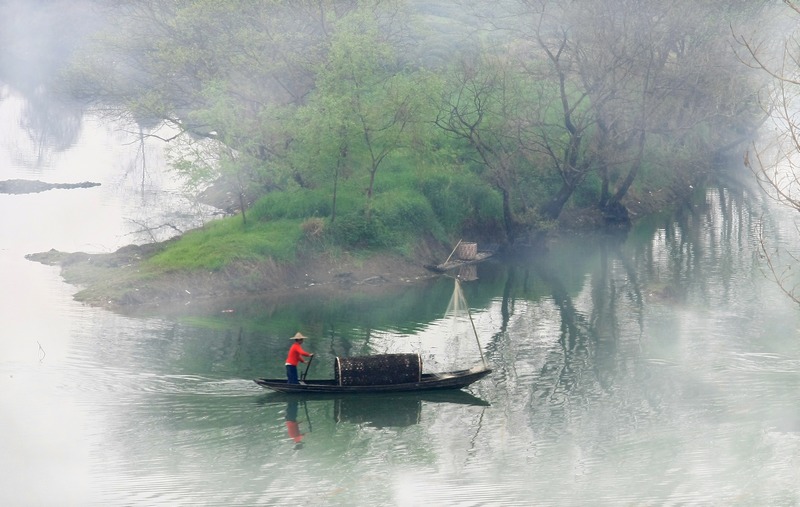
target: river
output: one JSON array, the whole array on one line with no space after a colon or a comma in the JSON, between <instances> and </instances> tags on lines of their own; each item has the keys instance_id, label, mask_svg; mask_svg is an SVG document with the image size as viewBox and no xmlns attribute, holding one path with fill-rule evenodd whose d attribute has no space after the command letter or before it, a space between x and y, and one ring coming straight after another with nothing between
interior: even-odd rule
<instances>
[{"instance_id":1,"label":"river","mask_svg":"<svg viewBox=\"0 0 800 507\"><path fill-rule=\"evenodd\" d=\"M95 180L100 187L0 196L0 262L3 286L0 358L0 499L1 505L355 505L795 505L800 503L800 311L767 276L758 248L759 229L784 249L798 246L793 215L751 191L712 187L679 214L648 219L625 237L583 236L558 240L546 254L480 264L476 280L462 284L492 375L454 395L316 399L296 403L270 395L251 381L254 376L281 376L291 329L312 335L305 346L316 354L309 376L330 377L334 356L401 351L420 352L432 366L451 353L444 314L454 286L447 277L418 283L380 297L349 294L316 300L300 297L280 304L251 299L198 307L188 299L184 311L161 315L124 315L76 303L57 269L28 261L24 254L48 250L100 252L149 239L143 229L167 223L191 226L195 209L168 175L159 144L145 143L114 121L40 104L5 85L0 92L0 180L19 178L70 183Z\"/></svg>"}]
</instances>

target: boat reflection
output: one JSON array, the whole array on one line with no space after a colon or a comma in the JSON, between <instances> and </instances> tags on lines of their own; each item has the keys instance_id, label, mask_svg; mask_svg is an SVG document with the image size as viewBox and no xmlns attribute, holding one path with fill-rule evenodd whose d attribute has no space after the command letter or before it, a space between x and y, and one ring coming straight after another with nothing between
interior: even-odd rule
<instances>
[{"instance_id":1,"label":"boat reflection","mask_svg":"<svg viewBox=\"0 0 800 507\"><path fill-rule=\"evenodd\" d=\"M349 423L378 428L411 426L419 423L422 409L422 401L416 397L383 397L373 400L369 403L364 403L357 398L348 397L334 399L334 419L336 423Z\"/></svg>"},{"instance_id":2,"label":"boat reflection","mask_svg":"<svg viewBox=\"0 0 800 507\"><path fill-rule=\"evenodd\" d=\"M266 393L258 402L265 404L285 404L285 417L286 433L297 449L302 448L304 436L313 431L311 417L308 407L310 402L315 405L313 413L317 415L321 413L332 414L332 423L337 424L350 424L364 427L383 428L398 428L412 426L420 422L424 403L447 403L485 407L490 406L487 401L461 390L428 392L423 395L416 393L359 395L309 394ZM297 417L302 407L303 413L301 418Z\"/></svg>"}]
</instances>

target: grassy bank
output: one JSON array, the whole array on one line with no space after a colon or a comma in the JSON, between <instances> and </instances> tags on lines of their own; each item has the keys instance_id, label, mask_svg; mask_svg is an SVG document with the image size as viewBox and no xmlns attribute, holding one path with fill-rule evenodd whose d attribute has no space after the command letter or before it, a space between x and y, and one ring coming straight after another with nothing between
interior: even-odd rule
<instances>
[{"instance_id":1,"label":"grassy bank","mask_svg":"<svg viewBox=\"0 0 800 507\"><path fill-rule=\"evenodd\" d=\"M500 196L477 176L434 168L405 164L386 169L370 198L364 194L365 179L354 176L338 184L336 191L329 185L320 184L267 193L254 202L244 213L211 222L199 229L187 232L178 239L165 244L164 249L144 261L148 269L162 271L221 270L245 263L271 262L292 265L315 256L340 257L344 255L366 258L377 255L389 255L419 262L420 244L440 244L443 249L464 237L479 240L497 240L502 237L502 213Z\"/></svg>"},{"instance_id":2,"label":"grassy bank","mask_svg":"<svg viewBox=\"0 0 800 507\"><path fill-rule=\"evenodd\" d=\"M156 270L218 270L239 262L259 262L269 259L279 262L291 262L296 259L298 246L302 237L301 221L296 219L284 219L267 222L257 221L244 222L240 216L221 219L210 223L204 227L185 233L179 240L166 244L163 250L147 259L147 265Z\"/></svg>"}]
</instances>

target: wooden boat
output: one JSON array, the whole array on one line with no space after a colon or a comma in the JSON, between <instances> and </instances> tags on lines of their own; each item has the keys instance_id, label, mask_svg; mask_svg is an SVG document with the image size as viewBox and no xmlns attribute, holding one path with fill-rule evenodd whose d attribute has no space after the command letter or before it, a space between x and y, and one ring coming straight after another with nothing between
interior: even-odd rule
<instances>
[{"instance_id":1,"label":"wooden boat","mask_svg":"<svg viewBox=\"0 0 800 507\"><path fill-rule=\"evenodd\" d=\"M334 393L341 394L428 391L448 389L461 389L479 380L493 371L485 366L471 369L442 373L423 373L418 381L395 383L385 383L366 385L343 385L335 379L313 380L305 380L298 384L290 384L284 379L274 379L258 378L254 380L260 386L282 393Z\"/></svg>"},{"instance_id":2,"label":"wooden boat","mask_svg":"<svg viewBox=\"0 0 800 507\"><path fill-rule=\"evenodd\" d=\"M425 264L425 268L438 273L442 273L466 266L474 265L492 257L494 252L486 250L479 250L476 243L465 243L459 240L454 249L444 262L435 265Z\"/></svg>"},{"instance_id":3,"label":"wooden boat","mask_svg":"<svg viewBox=\"0 0 800 507\"><path fill-rule=\"evenodd\" d=\"M492 257L494 253L487 251L479 251L474 258L468 260L460 259L449 259L443 263L436 265L431 265L427 264L423 266L432 272L442 273L462 267L477 264Z\"/></svg>"}]
</instances>

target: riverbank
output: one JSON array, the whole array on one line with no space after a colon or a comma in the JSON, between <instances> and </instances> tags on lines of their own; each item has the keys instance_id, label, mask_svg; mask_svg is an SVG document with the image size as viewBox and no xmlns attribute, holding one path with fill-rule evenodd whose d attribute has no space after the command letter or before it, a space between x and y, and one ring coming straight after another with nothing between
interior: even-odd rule
<instances>
[{"instance_id":1,"label":"riverbank","mask_svg":"<svg viewBox=\"0 0 800 507\"><path fill-rule=\"evenodd\" d=\"M144 261L164 249L169 242L141 245L129 245L111 253L92 254L81 252L71 253L54 250L26 255L29 260L61 268L61 274L66 282L79 288L73 298L86 304L113 309L127 307L157 307L189 302L252 296L280 298L301 292L313 293L317 295L359 291L378 291L438 276L423 266L443 258L442 251L429 244L421 245L411 258L386 253L360 254L343 253L335 255L323 254L302 257L292 264L279 264L271 261L257 262L238 262L217 271L161 271L148 267Z\"/></svg>"},{"instance_id":2,"label":"riverbank","mask_svg":"<svg viewBox=\"0 0 800 507\"><path fill-rule=\"evenodd\" d=\"M60 267L64 281L78 288L75 299L86 304L113 309L160 308L177 304L252 296L279 299L304 293L334 296L355 291L377 293L441 275L428 270L425 265L439 265L450 253L449 246L430 241L421 241L412 253L406 256L384 252L339 252L335 254L323 252L303 254L292 264L270 261L236 261L218 270L165 270L152 267L144 261L162 251L179 237L166 242L126 246L110 253L61 252L53 250L25 255L29 260ZM663 211L687 199L695 189L688 181L683 184L651 195L646 199L630 199L626 206L633 222L651 214ZM590 208L565 212L549 236L602 230L607 226L599 209ZM544 249L546 240L537 234L536 249Z\"/></svg>"}]
</instances>

